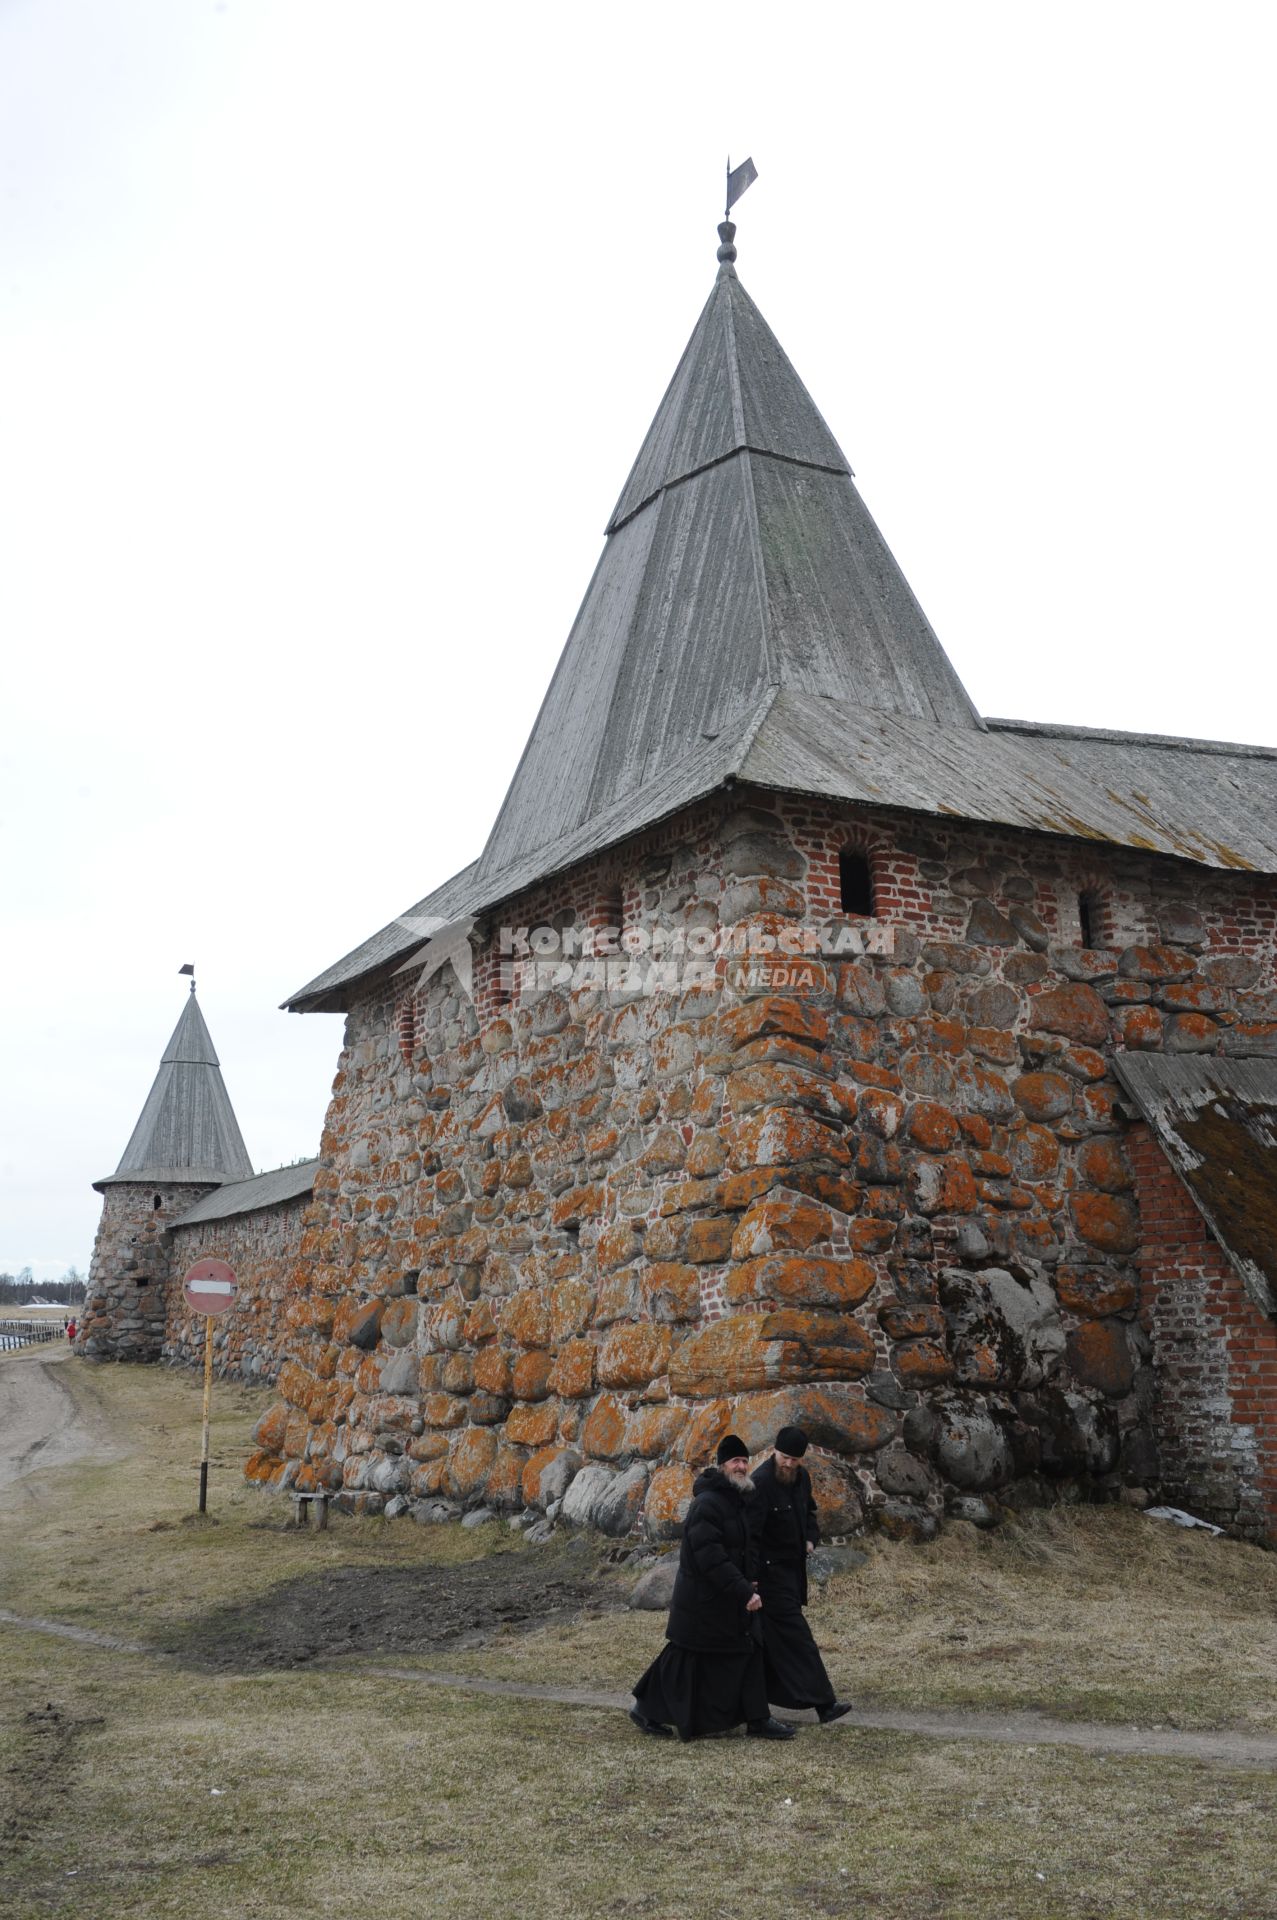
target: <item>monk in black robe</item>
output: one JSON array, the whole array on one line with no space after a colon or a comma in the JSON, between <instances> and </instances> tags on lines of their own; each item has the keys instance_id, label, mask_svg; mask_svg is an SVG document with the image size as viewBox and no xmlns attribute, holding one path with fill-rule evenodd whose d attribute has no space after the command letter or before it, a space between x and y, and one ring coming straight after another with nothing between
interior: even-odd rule
<instances>
[{"instance_id":1,"label":"monk in black robe","mask_svg":"<svg viewBox=\"0 0 1277 1920\"><path fill-rule=\"evenodd\" d=\"M737 1436L729 1435L718 1445L718 1466L700 1473L685 1522L665 1648L636 1684L630 1717L643 1733L689 1740L703 1734L725 1732L743 1722L750 1737L792 1739L793 1730L769 1716L761 1641L756 1629L762 1605L754 1585L747 1509L756 1497L749 1476L749 1453Z\"/></svg>"},{"instance_id":2,"label":"monk in black robe","mask_svg":"<svg viewBox=\"0 0 1277 1920\"><path fill-rule=\"evenodd\" d=\"M808 1599L807 1558L821 1540L810 1476L800 1461L808 1446L807 1436L797 1427L786 1427L778 1435L772 1454L752 1475L757 1494L748 1511L759 1591L763 1600L762 1627L768 1702L792 1709L815 1709L822 1724L849 1713L851 1705L838 1701L803 1611Z\"/></svg>"}]
</instances>

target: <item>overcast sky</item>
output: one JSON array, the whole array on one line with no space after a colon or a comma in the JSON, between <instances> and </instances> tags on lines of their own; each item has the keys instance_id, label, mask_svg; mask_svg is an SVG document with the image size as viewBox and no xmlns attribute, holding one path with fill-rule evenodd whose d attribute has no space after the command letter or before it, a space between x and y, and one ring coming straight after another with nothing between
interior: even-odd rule
<instances>
[{"instance_id":1,"label":"overcast sky","mask_svg":"<svg viewBox=\"0 0 1277 1920\"><path fill-rule=\"evenodd\" d=\"M280 1000L478 853L596 559L606 518L712 282L724 158L753 154L761 177L738 207L740 271L853 464L861 490L977 705L989 714L1277 743L1271 531L1277 521L1272 92L1277 15L1269 4L979 4L488 5L460 10L406 0L0 0L0 631L4 639L2 1269L87 1267L100 1203L89 1184L117 1164L182 1004L189 959L253 1163L265 1168L315 1151L341 1038L340 1017L277 1013Z\"/></svg>"}]
</instances>

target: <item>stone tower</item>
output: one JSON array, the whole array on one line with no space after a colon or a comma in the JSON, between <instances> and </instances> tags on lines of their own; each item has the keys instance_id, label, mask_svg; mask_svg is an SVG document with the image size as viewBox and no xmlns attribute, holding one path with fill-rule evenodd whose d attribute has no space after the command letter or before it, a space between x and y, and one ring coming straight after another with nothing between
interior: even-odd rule
<instances>
[{"instance_id":1,"label":"stone tower","mask_svg":"<svg viewBox=\"0 0 1277 1920\"><path fill-rule=\"evenodd\" d=\"M357 1511L398 1513L423 1500L534 1508L616 1533L674 1534L698 1471L728 1427L759 1452L785 1423L806 1427L824 1525L927 1537L945 1510L977 1524L1039 1499L1154 1491L1253 1536L1277 1540L1277 1259L1270 1216L1277 1097L1277 752L1257 747L993 718L977 712L861 498L846 458L736 272L733 226L723 223L717 279L610 518L604 548L497 821L478 859L290 997L294 1011L344 1013L347 1030L278 1345L278 1402L261 1421L247 1475L264 1486L329 1487Z\"/></svg>"},{"instance_id":2,"label":"stone tower","mask_svg":"<svg viewBox=\"0 0 1277 1920\"><path fill-rule=\"evenodd\" d=\"M134 1360L157 1359L163 1341L170 1265L168 1227L200 1198L224 1184L249 1178L253 1171L220 1070L218 1059L196 998L193 980L189 997L163 1055L156 1078L116 1171L93 1184L105 1196L76 1349L87 1356Z\"/></svg>"}]
</instances>

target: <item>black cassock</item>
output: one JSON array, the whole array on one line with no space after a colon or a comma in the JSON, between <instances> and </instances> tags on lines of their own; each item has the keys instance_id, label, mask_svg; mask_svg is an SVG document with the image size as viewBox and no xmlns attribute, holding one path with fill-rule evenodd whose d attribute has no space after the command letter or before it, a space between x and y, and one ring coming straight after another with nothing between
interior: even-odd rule
<instances>
[{"instance_id":1,"label":"black cassock","mask_svg":"<svg viewBox=\"0 0 1277 1920\"><path fill-rule=\"evenodd\" d=\"M818 1545L820 1537L809 1474L801 1467L794 1482L786 1486L779 1478L773 1458L768 1460L752 1475L758 1493L748 1511L756 1559L758 1586L763 1601L762 1620L765 1670L769 1703L792 1709L819 1708L833 1703L835 1694L802 1609L807 1600L807 1544Z\"/></svg>"},{"instance_id":2,"label":"black cassock","mask_svg":"<svg viewBox=\"0 0 1277 1920\"><path fill-rule=\"evenodd\" d=\"M698 1477L685 1524L665 1648L633 1688L638 1711L655 1723L675 1726L683 1739L727 1730L741 1723L767 1719L768 1707L757 1614L748 1614L745 1605L754 1593L749 1571L751 1556L746 1513L757 1498L748 1490L742 1494L718 1468L710 1468Z\"/></svg>"}]
</instances>

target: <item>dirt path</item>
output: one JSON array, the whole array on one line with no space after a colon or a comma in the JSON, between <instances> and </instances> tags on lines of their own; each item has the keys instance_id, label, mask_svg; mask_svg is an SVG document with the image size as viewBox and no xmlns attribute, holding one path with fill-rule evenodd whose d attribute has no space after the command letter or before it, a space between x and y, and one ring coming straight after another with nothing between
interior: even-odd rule
<instances>
[{"instance_id":1,"label":"dirt path","mask_svg":"<svg viewBox=\"0 0 1277 1920\"><path fill-rule=\"evenodd\" d=\"M1027 1747L1060 1745L1122 1756L1159 1756L1238 1768L1277 1771L1277 1736L1255 1735L1227 1730L1193 1731L1062 1720L1031 1712L989 1713L857 1709L823 1732L843 1734L858 1729L887 1731L947 1741L973 1741ZM363 1665L345 1669L423 1687L442 1687L478 1694L583 1707L623 1710L632 1704L628 1693L548 1685L538 1686L436 1670ZM106 1634L43 1618L25 1618L0 1608L0 1625L160 1659L175 1657L166 1650L120 1639ZM783 1714L795 1723L814 1722L814 1715Z\"/></svg>"},{"instance_id":2,"label":"dirt path","mask_svg":"<svg viewBox=\"0 0 1277 1920\"><path fill-rule=\"evenodd\" d=\"M92 1455L102 1460L120 1452L97 1428L71 1390L62 1369L74 1364L69 1349L28 1348L0 1356L0 1494L17 1489L19 1498L32 1498L32 1490L22 1484L30 1475Z\"/></svg>"}]
</instances>

